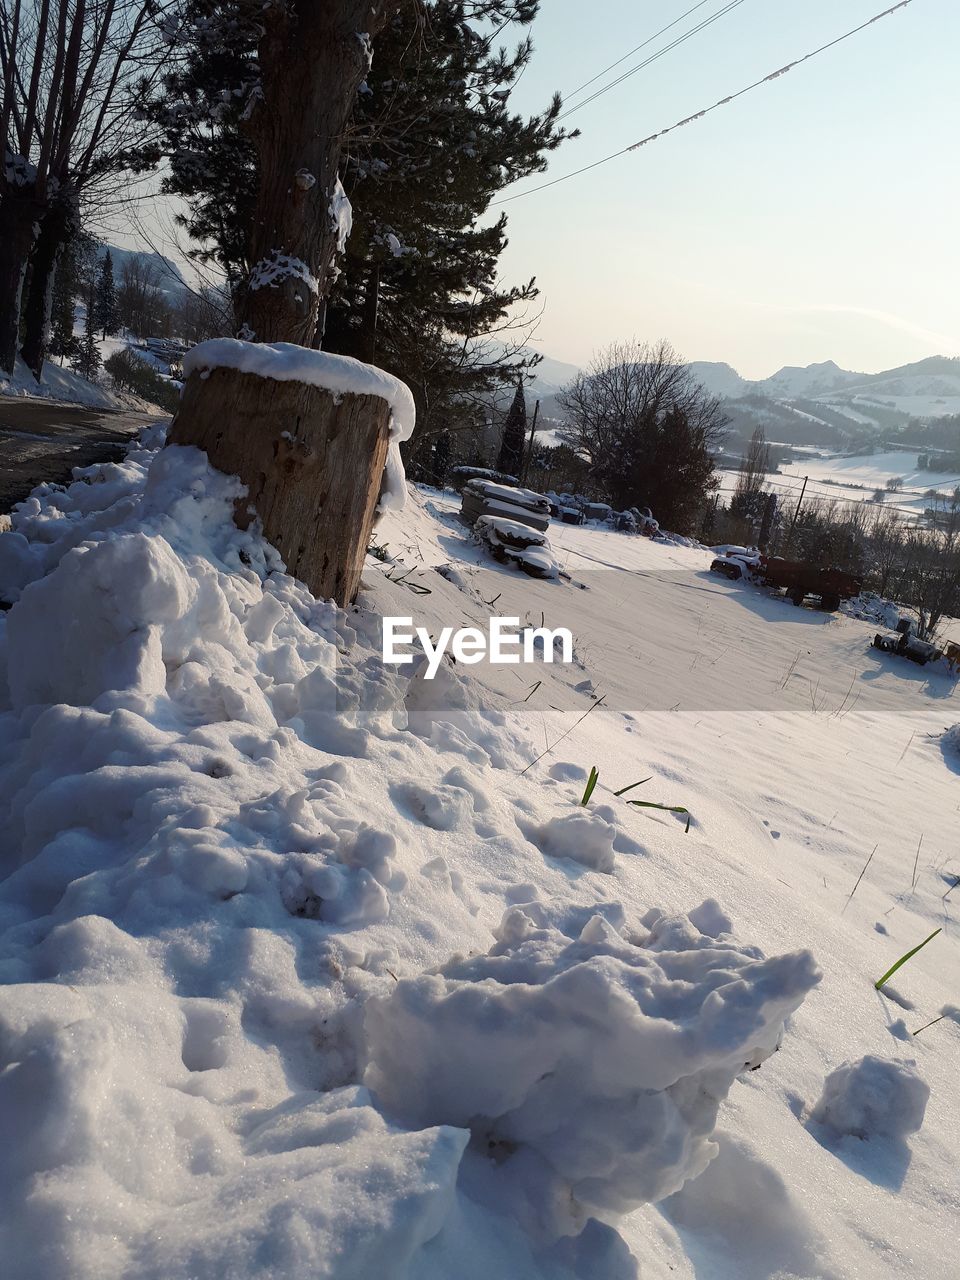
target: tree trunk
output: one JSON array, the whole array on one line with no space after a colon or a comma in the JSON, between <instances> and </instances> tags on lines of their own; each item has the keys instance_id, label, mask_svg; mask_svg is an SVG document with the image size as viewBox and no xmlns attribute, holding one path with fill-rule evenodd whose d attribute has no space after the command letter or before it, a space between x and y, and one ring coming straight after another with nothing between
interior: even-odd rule
<instances>
[{"instance_id":1,"label":"tree trunk","mask_svg":"<svg viewBox=\"0 0 960 1280\"><path fill-rule=\"evenodd\" d=\"M352 602L358 589L364 556L369 543L387 451L390 409L386 401L376 396L332 393L326 389L295 381L280 381L225 367L190 374L168 439L171 444L193 445L205 450L212 465L225 473L237 475L248 488L248 496L237 503L236 519L241 528L249 526L251 504L261 519L265 537L280 553L290 573L301 579L318 598L332 598L342 606Z\"/></svg>"},{"instance_id":2,"label":"tree trunk","mask_svg":"<svg viewBox=\"0 0 960 1280\"><path fill-rule=\"evenodd\" d=\"M65 185L42 219L39 232L30 259L30 281L23 307L23 328L24 334L21 352L25 362L39 382L49 347L52 298L58 264L66 245L79 228L76 199L71 190Z\"/></svg>"},{"instance_id":3,"label":"tree trunk","mask_svg":"<svg viewBox=\"0 0 960 1280\"><path fill-rule=\"evenodd\" d=\"M336 259L345 239L340 214L350 210L337 176L342 142L358 89L370 67L370 42L395 8L396 0L373 5L367 0L290 0L285 4L267 5L261 13L265 31L259 45L262 97L253 111L247 128L258 155L259 184L248 259L255 264L239 299L239 337L262 342L284 341L309 347L314 344L321 299L325 298L337 274Z\"/></svg>"},{"instance_id":4,"label":"tree trunk","mask_svg":"<svg viewBox=\"0 0 960 1280\"><path fill-rule=\"evenodd\" d=\"M19 339L20 308L24 277L37 233L37 224L43 213L42 204L36 199L31 188L7 185L0 202L0 370L12 376L14 372Z\"/></svg>"}]
</instances>

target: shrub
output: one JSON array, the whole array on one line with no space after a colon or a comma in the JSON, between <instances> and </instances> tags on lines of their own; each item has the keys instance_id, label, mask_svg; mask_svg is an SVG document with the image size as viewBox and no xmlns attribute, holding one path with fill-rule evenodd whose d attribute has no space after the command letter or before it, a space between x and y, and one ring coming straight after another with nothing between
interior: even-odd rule
<instances>
[{"instance_id":1,"label":"shrub","mask_svg":"<svg viewBox=\"0 0 960 1280\"><path fill-rule=\"evenodd\" d=\"M118 389L129 391L172 413L176 412L179 405L180 395L178 387L162 377L148 364L132 353L127 347L108 357L104 366Z\"/></svg>"}]
</instances>

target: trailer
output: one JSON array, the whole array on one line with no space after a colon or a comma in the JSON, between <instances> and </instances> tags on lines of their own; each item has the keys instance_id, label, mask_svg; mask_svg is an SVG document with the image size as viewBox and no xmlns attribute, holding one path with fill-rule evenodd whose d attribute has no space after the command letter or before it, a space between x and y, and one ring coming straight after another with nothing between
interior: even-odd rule
<instances>
[{"instance_id":1,"label":"trailer","mask_svg":"<svg viewBox=\"0 0 960 1280\"><path fill-rule=\"evenodd\" d=\"M852 575L837 569L824 568L801 561L793 561L775 557L761 556L756 574L760 582L769 587L784 591L787 598L800 607L808 596L818 597L821 609L830 612L836 611L842 601L860 595L863 583Z\"/></svg>"}]
</instances>

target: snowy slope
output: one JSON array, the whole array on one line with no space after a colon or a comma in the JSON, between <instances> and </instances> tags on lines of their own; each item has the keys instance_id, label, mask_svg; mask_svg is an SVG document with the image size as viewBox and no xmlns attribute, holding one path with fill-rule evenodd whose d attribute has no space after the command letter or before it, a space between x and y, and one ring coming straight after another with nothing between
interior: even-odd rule
<instances>
[{"instance_id":1,"label":"snowy slope","mask_svg":"<svg viewBox=\"0 0 960 1280\"><path fill-rule=\"evenodd\" d=\"M115 408L127 402L100 385L90 382L66 367L62 367L53 360L46 360L39 383L18 355L13 378L0 376L0 395L20 397L37 397L87 405L100 408Z\"/></svg>"},{"instance_id":2,"label":"snowy slope","mask_svg":"<svg viewBox=\"0 0 960 1280\"><path fill-rule=\"evenodd\" d=\"M122 248L115 245L101 244L98 249L98 257L109 251L112 257L115 278L118 282L122 277L124 265L129 262L137 265L148 273L150 278L155 281L155 287L172 298L184 293L188 287L178 266L170 259L159 252Z\"/></svg>"},{"instance_id":3,"label":"snowy slope","mask_svg":"<svg viewBox=\"0 0 960 1280\"><path fill-rule=\"evenodd\" d=\"M951 874L959 757L943 729L959 720L954 682L868 650L869 626L782 605L749 588L710 579L706 551L562 525L549 532L569 580L537 583L493 563L466 536L447 497L422 490L376 530L394 561L370 560L359 607L344 614L309 597L254 532L237 533L230 518L237 487L192 450L155 451L157 439L63 493L37 494L0 539L0 589L15 605L0 618L0 978L0 1129L0 1251L19 1279L325 1277L388 1280L627 1280L631 1277L873 1277L949 1275L957 1206L956 1010L915 1040L908 1033L955 1003L958 971ZM380 613L412 615L428 626L485 622L492 612L572 627L576 643L572 666L444 668L431 686L418 668L385 669L379 659ZM937 924L944 932L878 996L871 981ZM688 807L685 816L628 807L629 797ZM817 1109L828 1075L870 1054L882 1061L835 1077ZM601 777L589 807L578 804L590 764Z\"/></svg>"}]
</instances>

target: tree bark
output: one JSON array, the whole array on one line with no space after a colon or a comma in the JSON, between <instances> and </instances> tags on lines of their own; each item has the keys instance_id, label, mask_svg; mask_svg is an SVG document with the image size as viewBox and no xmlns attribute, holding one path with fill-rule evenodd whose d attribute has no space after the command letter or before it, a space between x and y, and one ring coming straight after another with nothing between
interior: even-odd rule
<instances>
[{"instance_id":1,"label":"tree bark","mask_svg":"<svg viewBox=\"0 0 960 1280\"><path fill-rule=\"evenodd\" d=\"M39 232L30 259L30 281L23 309L23 339L20 354L39 382L49 348L52 295L59 261L68 242L78 229L78 215L75 192L65 185L42 219Z\"/></svg>"},{"instance_id":2,"label":"tree bark","mask_svg":"<svg viewBox=\"0 0 960 1280\"><path fill-rule=\"evenodd\" d=\"M343 607L354 599L373 525L388 444L390 409L386 401L376 396L336 395L322 388L294 381L279 381L228 368L218 367L189 376L169 437L170 444L193 445L205 450L212 465L225 473L237 475L247 487L249 496L237 502L236 521L243 529L251 523L253 510L261 518L265 537L280 552L289 572L302 580L317 598L331 598Z\"/></svg>"},{"instance_id":3,"label":"tree bark","mask_svg":"<svg viewBox=\"0 0 960 1280\"><path fill-rule=\"evenodd\" d=\"M43 207L30 188L15 187L11 185L6 188L0 201L0 369L13 376L19 342L20 309L24 278L37 233L37 224L43 213Z\"/></svg>"},{"instance_id":4,"label":"tree bark","mask_svg":"<svg viewBox=\"0 0 960 1280\"><path fill-rule=\"evenodd\" d=\"M338 170L343 138L358 90L370 67L370 40L383 26L399 0L383 0L375 6L368 0L289 0L262 8L263 35L259 47L262 97L251 113L248 130L258 155L259 187L248 258L254 265L239 299L239 337L262 342L284 341L310 347L314 342L320 305L337 276L336 258L343 245L337 212Z\"/></svg>"}]
</instances>

